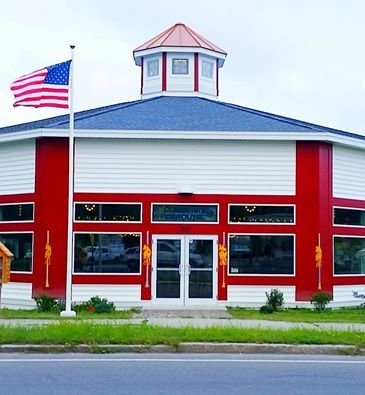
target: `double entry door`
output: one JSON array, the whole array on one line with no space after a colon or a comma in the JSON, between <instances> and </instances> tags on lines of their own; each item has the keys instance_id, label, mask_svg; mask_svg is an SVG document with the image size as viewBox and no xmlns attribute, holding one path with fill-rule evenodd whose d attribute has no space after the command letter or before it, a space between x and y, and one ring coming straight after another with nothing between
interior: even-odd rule
<instances>
[{"instance_id":1,"label":"double entry door","mask_svg":"<svg viewBox=\"0 0 365 395\"><path fill-rule=\"evenodd\" d=\"M200 305L211 304L216 301L217 253L217 236L203 235L155 235L152 240L153 244L153 251L152 262L153 272L152 282L153 286L152 295L153 302L157 304L174 305Z\"/></svg>"}]
</instances>

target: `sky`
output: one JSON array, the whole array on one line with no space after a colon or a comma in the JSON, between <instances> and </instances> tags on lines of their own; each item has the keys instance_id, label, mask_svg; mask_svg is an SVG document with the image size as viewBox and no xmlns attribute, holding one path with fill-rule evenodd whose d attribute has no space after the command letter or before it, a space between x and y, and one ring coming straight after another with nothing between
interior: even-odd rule
<instances>
[{"instance_id":1,"label":"sky","mask_svg":"<svg viewBox=\"0 0 365 395\"><path fill-rule=\"evenodd\" d=\"M9 88L12 81L18 77L40 68L70 59L70 44L76 45L74 67L75 111L83 110L133 100L140 99L140 68L134 64L132 50L177 22L183 23L228 52L225 64L220 73L220 100L325 126L365 135L365 1L361 0L168 0L31 0L0 0L0 46L2 55L0 65L0 127L64 114L66 110L39 108L13 107L13 96Z\"/></svg>"}]
</instances>

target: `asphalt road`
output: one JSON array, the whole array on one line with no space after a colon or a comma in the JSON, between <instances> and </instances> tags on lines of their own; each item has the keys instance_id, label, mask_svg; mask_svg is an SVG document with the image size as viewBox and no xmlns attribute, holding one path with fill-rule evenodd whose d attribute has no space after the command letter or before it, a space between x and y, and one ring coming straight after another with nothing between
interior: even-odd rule
<instances>
[{"instance_id":1,"label":"asphalt road","mask_svg":"<svg viewBox=\"0 0 365 395\"><path fill-rule=\"evenodd\" d=\"M146 395L163 394L174 395L185 394L189 395L202 394L206 395L257 394L288 394L292 395L309 394L313 395L330 394L363 395L365 391L365 357L304 356L282 355L182 354L178 355L174 354L113 354L105 355L83 354L59 354L55 355L25 354L0 354L0 394L18 395L53 394L81 395L102 394L121 394Z\"/></svg>"}]
</instances>

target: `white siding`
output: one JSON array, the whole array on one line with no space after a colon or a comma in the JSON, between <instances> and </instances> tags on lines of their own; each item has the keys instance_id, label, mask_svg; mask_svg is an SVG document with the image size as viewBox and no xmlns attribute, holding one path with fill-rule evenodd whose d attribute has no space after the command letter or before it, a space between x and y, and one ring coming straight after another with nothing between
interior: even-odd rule
<instances>
[{"instance_id":1,"label":"white siding","mask_svg":"<svg viewBox=\"0 0 365 395\"><path fill-rule=\"evenodd\" d=\"M4 143L0 144L0 164L1 172L0 195L11 194L30 193L34 192L35 168L35 140L27 140L18 142Z\"/></svg>"},{"instance_id":2,"label":"white siding","mask_svg":"<svg viewBox=\"0 0 365 395\"><path fill-rule=\"evenodd\" d=\"M166 88L167 92L194 92L194 54L182 53L167 53L167 86ZM188 59L189 63L187 75L180 75L172 74L172 59Z\"/></svg>"},{"instance_id":3,"label":"white siding","mask_svg":"<svg viewBox=\"0 0 365 395\"><path fill-rule=\"evenodd\" d=\"M31 309L36 307L35 301L32 298L32 283L23 283L9 282L1 286L1 308L22 309Z\"/></svg>"},{"instance_id":4,"label":"white siding","mask_svg":"<svg viewBox=\"0 0 365 395\"><path fill-rule=\"evenodd\" d=\"M233 141L143 140L83 139L76 142L75 192L137 193L176 193L184 186L190 186L196 193L219 194L295 195L295 142L247 142Z\"/></svg>"},{"instance_id":5,"label":"white siding","mask_svg":"<svg viewBox=\"0 0 365 395\"><path fill-rule=\"evenodd\" d=\"M162 90L162 56L160 55L152 55L144 57L143 74L143 94L147 95L150 94L163 91ZM148 62L154 60L158 60L159 62L159 74L158 76L148 77Z\"/></svg>"},{"instance_id":6,"label":"white siding","mask_svg":"<svg viewBox=\"0 0 365 395\"><path fill-rule=\"evenodd\" d=\"M117 307L128 306L136 306L141 304L141 285L121 285L93 284L74 284L72 287L72 298L73 302L83 302L89 299L94 296L98 296L102 298L106 298L110 301L114 302Z\"/></svg>"},{"instance_id":7,"label":"white siding","mask_svg":"<svg viewBox=\"0 0 365 395\"><path fill-rule=\"evenodd\" d=\"M216 73L217 75L216 59L212 57L206 56L199 54L199 92L215 96L217 95L216 86ZM212 63L213 67L213 78L209 78L205 77L202 76L202 67L203 61L209 62Z\"/></svg>"},{"instance_id":8,"label":"white siding","mask_svg":"<svg viewBox=\"0 0 365 395\"><path fill-rule=\"evenodd\" d=\"M284 304L293 303L295 302L295 286L266 286L232 285L227 285L227 291L228 295L227 300L228 303L233 304L235 303L250 306L248 305L256 306L256 305L260 306L266 303L266 292L269 292L273 289L279 289L284 295Z\"/></svg>"},{"instance_id":9,"label":"white siding","mask_svg":"<svg viewBox=\"0 0 365 395\"><path fill-rule=\"evenodd\" d=\"M358 292L358 294L365 295L365 284L358 285L339 285L333 287L333 302L331 302L331 305L344 306L358 305L360 304L365 303L365 299L355 298L353 294L354 292Z\"/></svg>"},{"instance_id":10,"label":"white siding","mask_svg":"<svg viewBox=\"0 0 365 395\"><path fill-rule=\"evenodd\" d=\"M333 196L336 197L354 199L365 200L365 150L350 148L334 145L333 152Z\"/></svg>"}]
</instances>

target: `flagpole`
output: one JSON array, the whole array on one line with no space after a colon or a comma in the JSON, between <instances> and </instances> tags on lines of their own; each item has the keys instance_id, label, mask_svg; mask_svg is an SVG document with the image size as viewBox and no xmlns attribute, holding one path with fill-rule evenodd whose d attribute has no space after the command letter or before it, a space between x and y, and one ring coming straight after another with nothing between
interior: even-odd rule
<instances>
[{"instance_id":1,"label":"flagpole","mask_svg":"<svg viewBox=\"0 0 365 395\"><path fill-rule=\"evenodd\" d=\"M72 280L73 258L73 205L74 183L74 110L73 106L74 102L74 88L73 84L74 74L74 53L75 45L70 45L71 51L70 79L69 88L69 107L70 111L69 118L69 172L68 195L68 214L67 237L67 255L66 278L66 291L65 310L59 314L63 317L73 317L77 314L71 310L72 294Z\"/></svg>"}]
</instances>

